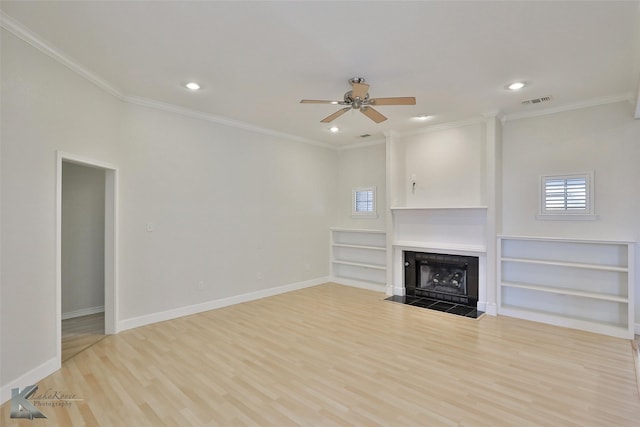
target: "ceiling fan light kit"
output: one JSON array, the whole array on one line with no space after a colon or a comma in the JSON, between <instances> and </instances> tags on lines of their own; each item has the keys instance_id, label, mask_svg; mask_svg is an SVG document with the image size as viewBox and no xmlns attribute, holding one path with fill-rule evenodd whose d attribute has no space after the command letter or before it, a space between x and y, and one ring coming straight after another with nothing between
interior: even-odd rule
<instances>
[{"instance_id":1,"label":"ceiling fan light kit","mask_svg":"<svg viewBox=\"0 0 640 427\"><path fill-rule=\"evenodd\" d=\"M321 120L322 123L329 123L342 115L352 109L358 110L373 121L377 123L387 120L385 116L371 106L388 105L415 105L416 101L415 97L370 98L368 93L369 85L365 83L365 79L361 77L355 77L348 80L353 88L345 93L342 101L314 100L302 99L300 103L330 104L337 105L344 105L347 106L330 115Z\"/></svg>"}]
</instances>

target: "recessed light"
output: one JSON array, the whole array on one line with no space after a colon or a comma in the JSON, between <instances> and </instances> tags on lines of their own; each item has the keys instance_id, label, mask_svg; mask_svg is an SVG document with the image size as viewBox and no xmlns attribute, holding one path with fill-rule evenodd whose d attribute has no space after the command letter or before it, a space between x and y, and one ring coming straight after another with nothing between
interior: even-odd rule
<instances>
[{"instance_id":1,"label":"recessed light","mask_svg":"<svg viewBox=\"0 0 640 427\"><path fill-rule=\"evenodd\" d=\"M329 129L331 131L329 132L335 133L339 132L340 129L338 127L334 126Z\"/></svg>"},{"instance_id":2,"label":"recessed light","mask_svg":"<svg viewBox=\"0 0 640 427\"><path fill-rule=\"evenodd\" d=\"M526 84L523 82L513 82L507 86L507 89L514 91L520 90L520 89L524 88Z\"/></svg>"},{"instance_id":3,"label":"recessed light","mask_svg":"<svg viewBox=\"0 0 640 427\"><path fill-rule=\"evenodd\" d=\"M198 83L194 82L190 82L186 84L185 83L185 87L189 89L189 90L196 91L200 89L201 87Z\"/></svg>"},{"instance_id":4,"label":"recessed light","mask_svg":"<svg viewBox=\"0 0 640 427\"><path fill-rule=\"evenodd\" d=\"M423 114L422 115L416 116L416 120L417 119L421 121L425 121L433 117L431 115Z\"/></svg>"}]
</instances>

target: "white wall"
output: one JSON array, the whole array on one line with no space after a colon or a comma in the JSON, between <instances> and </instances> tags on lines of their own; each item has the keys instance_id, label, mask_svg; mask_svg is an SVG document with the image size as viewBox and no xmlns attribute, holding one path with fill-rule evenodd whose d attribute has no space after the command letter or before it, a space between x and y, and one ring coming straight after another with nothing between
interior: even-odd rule
<instances>
[{"instance_id":1,"label":"white wall","mask_svg":"<svg viewBox=\"0 0 640 427\"><path fill-rule=\"evenodd\" d=\"M386 156L386 148L384 143L342 150L338 153L338 185L336 195L338 206L333 225L337 227L360 229L367 229L386 230L386 224ZM376 187L377 218L352 218L352 189L359 187Z\"/></svg>"},{"instance_id":2,"label":"white wall","mask_svg":"<svg viewBox=\"0 0 640 427\"><path fill-rule=\"evenodd\" d=\"M3 392L17 379L55 367L56 348L55 207L56 150L116 166L119 172L119 241L119 323L163 311L329 276L328 232L337 184L337 152L329 149L284 140L184 116L124 103L103 91L34 48L2 30L2 98L1 231L2 235L0 384ZM153 223L154 232L145 231L148 222Z\"/></svg>"},{"instance_id":3,"label":"white wall","mask_svg":"<svg viewBox=\"0 0 640 427\"><path fill-rule=\"evenodd\" d=\"M328 276L328 233L330 215L334 208L337 168L335 151L276 138L133 105L124 105L124 130L126 151L119 161L121 185L120 246L120 271L121 315L125 319L282 285ZM146 223L153 223L154 232L146 232Z\"/></svg>"},{"instance_id":4,"label":"white wall","mask_svg":"<svg viewBox=\"0 0 640 427\"><path fill-rule=\"evenodd\" d=\"M484 122L469 125L439 130L425 130L425 132L401 138L397 143L396 155L398 159L396 178L399 182L398 193L395 197L397 205L414 207L469 206L486 205L486 160L485 131ZM411 178L414 174L416 179L416 186L412 188Z\"/></svg>"},{"instance_id":5,"label":"white wall","mask_svg":"<svg viewBox=\"0 0 640 427\"><path fill-rule=\"evenodd\" d=\"M61 302L63 319L94 312L104 306L104 294L105 196L105 171L63 161L62 178L62 220L61 291L62 295Z\"/></svg>"},{"instance_id":6,"label":"white wall","mask_svg":"<svg viewBox=\"0 0 640 427\"><path fill-rule=\"evenodd\" d=\"M56 357L56 287L55 240L56 153L58 149L115 164L119 138L119 120L120 102L53 60L2 29L2 77L1 230L2 235L1 308L1 337L2 357L0 369L0 382L2 386L32 370L48 363Z\"/></svg>"},{"instance_id":7,"label":"white wall","mask_svg":"<svg viewBox=\"0 0 640 427\"><path fill-rule=\"evenodd\" d=\"M521 235L605 239L638 240L640 236L640 169L637 164L640 157L640 121L632 119L633 108L627 101L533 118L509 121L504 125L503 156L503 234ZM561 174L585 171L595 171L595 210L599 217L596 221L559 221L537 220L539 176L549 174ZM640 324L640 275L636 275L636 324ZM640 266L640 250L636 248L636 265Z\"/></svg>"}]
</instances>

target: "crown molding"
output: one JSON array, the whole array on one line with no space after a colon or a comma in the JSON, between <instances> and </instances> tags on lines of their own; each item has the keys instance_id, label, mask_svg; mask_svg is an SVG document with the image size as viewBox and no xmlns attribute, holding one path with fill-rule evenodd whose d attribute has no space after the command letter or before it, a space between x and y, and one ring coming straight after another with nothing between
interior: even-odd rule
<instances>
[{"instance_id":1,"label":"crown molding","mask_svg":"<svg viewBox=\"0 0 640 427\"><path fill-rule=\"evenodd\" d=\"M20 23L0 10L0 26L28 44L62 64L108 93L120 99L123 99L123 93L105 80L83 67L76 61L44 41L37 35Z\"/></svg>"},{"instance_id":2,"label":"crown molding","mask_svg":"<svg viewBox=\"0 0 640 427\"><path fill-rule=\"evenodd\" d=\"M335 146L317 141L273 130L226 118L189 109L175 105L147 99L125 95L122 91L94 73L85 68L76 61L57 49L19 22L0 10L0 26L41 52L67 67L72 71L94 84L102 90L124 102L146 107L174 113L194 118L262 134L335 150Z\"/></svg>"},{"instance_id":3,"label":"crown molding","mask_svg":"<svg viewBox=\"0 0 640 427\"><path fill-rule=\"evenodd\" d=\"M528 112L519 112L505 115L505 121L517 120L542 116L563 112L591 107L616 103L621 102L633 102L633 98L631 93L595 98L583 101L577 103L567 104L551 108L549 108Z\"/></svg>"},{"instance_id":4,"label":"crown molding","mask_svg":"<svg viewBox=\"0 0 640 427\"><path fill-rule=\"evenodd\" d=\"M171 104L140 97L124 96L123 101L127 103L177 114L197 119L240 129L273 137L282 138L315 146L336 150L335 146L317 141L285 133L239 121L194 110Z\"/></svg>"}]
</instances>

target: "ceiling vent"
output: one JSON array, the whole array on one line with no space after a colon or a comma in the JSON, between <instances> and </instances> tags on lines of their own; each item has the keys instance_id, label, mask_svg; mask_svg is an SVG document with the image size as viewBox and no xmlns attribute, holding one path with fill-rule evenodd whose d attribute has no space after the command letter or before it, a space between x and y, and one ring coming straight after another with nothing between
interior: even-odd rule
<instances>
[{"instance_id":1,"label":"ceiling vent","mask_svg":"<svg viewBox=\"0 0 640 427\"><path fill-rule=\"evenodd\" d=\"M550 96L545 96L543 97L526 100L521 103L524 105L532 105L539 104L545 102L551 101L553 98L549 95Z\"/></svg>"},{"instance_id":2,"label":"ceiling vent","mask_svg":"<svg viewBox=\"0 0 640 427\"><path fill-rule=\"evenodd\" d=\"M359 135L360 138L366 138L372 136L369 134L365 134L367 133Z\"/></svg>"}]
</instances>

